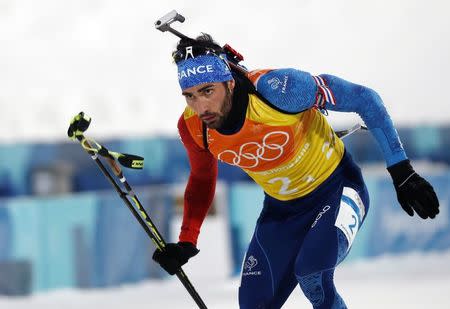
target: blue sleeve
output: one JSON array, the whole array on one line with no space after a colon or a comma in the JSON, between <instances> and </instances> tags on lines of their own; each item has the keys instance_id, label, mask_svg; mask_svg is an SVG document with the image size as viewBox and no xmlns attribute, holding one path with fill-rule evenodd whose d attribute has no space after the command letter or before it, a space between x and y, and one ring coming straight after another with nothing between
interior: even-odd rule
<instances>
[{"instance_id":1,"label":"blue sleeve","mask_svg":"<svg viewBox=\"0 0 450 309\"><path fill-rule=\"evenodd\" d=\"M376 139L382 150L388 167L403 160L408 159L401 143L397 132L380 96L374 90L360 85L354 84L332 75L322 74L321 77L325 80L327 85L334 95L335 105L328 102L325 104L326 109L341 112L356 112L363 120L368 128Z\"/></svg>"},{"instance_id":2,"label":"blue sleeve","mask_svg":"<svg viewBox=\"0 0 450 309\"><path fill-rule=\"evenodd\" d=\"M374 90L360 85L354 84L337 77L330 75L325 74L320 75L326 82L327 88L331 90L335 105L327 101L325 108L329 110L343 112L356 112L363 120L377 141L381 148L388 167L407 158L394 125L380 97ZM268 72L260 77L256 84L256 89L273 105L280 110L289 113L297 113L313 107L316 103L316 97L318 93L318 85L315 80L309 73L294 69L276 69Z\"/></svg>"},{"instance_id":3,"label":"blue sleeve","mask_svg":"<svg viewBox=\"0 0 450 309\"><path fill-rule=\"evenodd\" d=\"M297 113L303 111L312 107L315 102L317 87L315 82L309 73L294 69L277 69L264 74L259 79L256 84L256 90L266 98L272 105L281 110L288 113Z\"/></svg>"}]
</instances>

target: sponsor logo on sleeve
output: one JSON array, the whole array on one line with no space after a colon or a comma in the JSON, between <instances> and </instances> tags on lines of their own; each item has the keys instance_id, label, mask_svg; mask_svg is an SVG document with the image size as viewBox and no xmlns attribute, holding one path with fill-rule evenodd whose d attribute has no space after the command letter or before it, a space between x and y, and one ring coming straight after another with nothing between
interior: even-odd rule
<instances>
[{"instance_id":1,"label":"sponsor logo on sleeve","mask_svg":"<svg viewBox=\"0 0 450 309\"><path fill-rule=\"evenodd\" d=\"M258 276L262 274L262 272L261 271L255 270L255 268L258 264L258 260L252 255L250 255L245 262L243 266L243 271L242 276Z\"/></svg>"}]
</instances>

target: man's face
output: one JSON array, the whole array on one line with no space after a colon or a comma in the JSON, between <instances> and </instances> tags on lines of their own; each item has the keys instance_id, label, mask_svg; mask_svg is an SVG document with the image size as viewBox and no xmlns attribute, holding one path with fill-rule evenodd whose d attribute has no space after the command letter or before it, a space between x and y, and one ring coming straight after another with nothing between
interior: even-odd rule
<instances>
[{"instance_id":1,"label":"man's face","mask_svg":"<svg viewBox=\"0 0 450 309\"><path fill-rule=\"evenodd\" d=\"M206 83L185 89L182 93L185 97L187 103L199 116L202 121L206 124L208 128L217 129L221 127L230 112L232 104L232 93L235 84L234 79L225 83L217 82L219 83Z\"/></svg>"}]
</instances>

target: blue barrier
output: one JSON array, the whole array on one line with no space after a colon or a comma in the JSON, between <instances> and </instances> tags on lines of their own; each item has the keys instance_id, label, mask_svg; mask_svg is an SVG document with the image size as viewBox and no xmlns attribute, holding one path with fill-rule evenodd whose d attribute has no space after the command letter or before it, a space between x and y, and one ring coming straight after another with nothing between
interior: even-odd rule
<instances>
[{"instance_id":1,"label":"blue barrier","mask_svg":"<svg viewBox=\"0 0 450 309\"><path fill-rule=\"evenodd\" d=\"M30 180L33 172L40 168L56 168L60 165L70 166L73 170L73 174L68 176L72 186L72 191L78 192L83 191L109 189L109 185L98 170L94 168L90 158L81 150L79 144L66 142L68 143L38 144L20 144L0 145L0 196L32 195L32 184ZM130 174L128 178L135 186L142 185L181 182L186 180L189 173L189 164L183 146L178 138L158 137L148 138L120 139L100 141L108 148L122 152L140 155L147 159L141 172ZM399 128L398 130L409 157L414 160L427 160L443 162L450 165L450 126L438 127L423 126L411 128ZM375 141L368 132L363 132L347 137L345 143L347 148L357 163L383 161L383 156ZM239 169L220 163L219 178L228 183L248 180L248 176Z\"/></svg>"},{"instance_id":2,"label":"blue barrier","mask_svg":"<svg viewBox=\"0 0 450 309\"><path fill-rule=\"evenodd\" d=\"M434 187L440 201L440 213L435 220L422 220L417 215L410 217L403 211L397 201L391 179L387 177L374 177L366 176L365 180L369 191L371 204L368 215L354 242L346 262L365 257L371 257L389 253L402 253L414 251L423 251L446 250L450 249L450 214L449 210L450 204L450 172L439 175L426 177ZM249 242L252 236L254 227L263 203L263 192L256 184L242 183L235 183L229 187L229 203L230 237L232 245L233 267L233 274L238 274Z\"/></svg>"},{"instance_id":3,"label":"blue barrier","mask_svg":"<svg viewBox=\"0 0 450 309\"><path fill-rule=\"evenodd\" d=\"M231 246L233 265L233 274L236 274L240 272L241 263L244 257L249 242L253 234L253 231L258 217L263 205L264 195L260 187L252 183L241 183L237 182L230 186L229 195L229 223Z\"/></svg>"},{"instance_id":4,"label":"blue barrier","mask_svg":"<svg viewBox=\"0 0 450 309\"><path fill-rule=\"evenodd\" d=\"M32 268L32 291L40 291L65 287L98 287L111 286L140 280L151 277L160 277L164 274L150 258L155 247L142 228L115 192L106 192L102 193L90 193L48 198L12 198L0 200L0 230L2 234L0 238L0 261L28 261ZM141 189L137 192L144 206L164 236L168 237L171 212L171 200L167 190L163 188L156 189Z\"/></svg>"},{"instance_id":5,"label":"blue barrier","mask_svg":"<svg viewBox=\"0 0 450 309\"><path fill-rule=\"evenodd\" d=\"M395 192L392 187L391 181L387 179L379 179L377 185L376 191L372 194L376 199L375 208L370 218L373 222L367 232L371 235L367 242L371 245L366 248L365 252L367 256L375 256L387 253L401 253L413 251L420 251L443 250L450 248L450 217L448 212L450 188L450 173L444 175L425 177L432 183L440 201L440 214L433 220L423 220L416 215L412 218L405 214L397 202Z\"/></svg>"}]
</instances>

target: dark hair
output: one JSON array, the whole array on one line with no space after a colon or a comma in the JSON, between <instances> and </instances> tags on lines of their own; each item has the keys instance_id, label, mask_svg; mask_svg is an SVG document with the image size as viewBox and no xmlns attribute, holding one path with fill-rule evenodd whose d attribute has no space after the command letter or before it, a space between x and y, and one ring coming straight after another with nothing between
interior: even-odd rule
<instances>
[{"instance_id":1,"label":"dark hair","mask_svg":"<svg viewBox=\"0 0 450 309\"><path fill-rule=\"evenodd\" d=\"M178 43L175 50L172 54L173 58L176 63L182 60L184 60L186 52L186 47L192 46L194 56L201 55L211 52L218 55L224 53L223 48L216 42L214 40L211 35L206 33L203 33L194 39L181 39Z\"/></svg>"}]
</instances>

